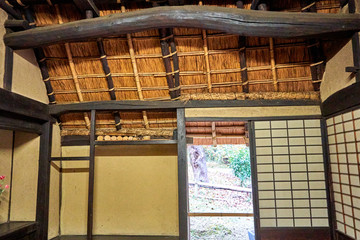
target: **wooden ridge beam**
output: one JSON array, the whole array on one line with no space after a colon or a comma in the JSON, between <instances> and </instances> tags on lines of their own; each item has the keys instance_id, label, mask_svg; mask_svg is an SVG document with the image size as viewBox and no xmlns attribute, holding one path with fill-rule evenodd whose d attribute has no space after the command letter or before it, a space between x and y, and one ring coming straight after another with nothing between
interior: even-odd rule
<instances>
[{"instance_id":1,"label":"wooden ridge beam","mask_svg":"<svg viewBox=\"0 0 360 240\"><path fill-rule=\"evenodd\" d=\"M355 14L331 14L311 13L303 14L287 12L275 12L267 11L255 12L241 9L209 6L173 6L169 7L163 7L151 8L123 13L113 14L97 18L76 21L59 25L54 25L11 33L5 34L4 41L7 46L17 49L33 48L45 45L67 42L77 41L81 41L103 37L115 36L157 28L189 27L223 31L229 33L247 36L291 38L302 38L327 37L332 38L339 37L343 38L352 36L351 34L360 30L360 16Z\"/></svg>"}]
</instances>

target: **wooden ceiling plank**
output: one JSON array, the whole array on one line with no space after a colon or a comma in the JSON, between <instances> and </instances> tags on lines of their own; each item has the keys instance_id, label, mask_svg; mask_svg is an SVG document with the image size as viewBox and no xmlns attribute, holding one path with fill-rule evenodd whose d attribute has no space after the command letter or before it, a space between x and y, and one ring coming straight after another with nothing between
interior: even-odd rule
<instances>
[{"instance_id":1,"label":"wooden ceiling plank","mask_svg":"<svg viewBox=\"0 0 360 240\"><path fill-rule=\"evenodd\" d=\"M345 38L350 37L355 32L360 30L360 16L355 14L319 14L311 13L303 14L287 12L280 12L264 11L255 14L251 11L241 9L209 6L172 6L170 7L164 7L150 8L91 19L75 21L61 25L54 25L5 34L4 41L7 46L17 49L32 48L56 43L87 40L102 37L113 36L157 28L188 27L221 30L228 33L237 34L245 36L292 38L306 38L323 37L334 38L338 37Z\"/></svg>"}]
</instances>

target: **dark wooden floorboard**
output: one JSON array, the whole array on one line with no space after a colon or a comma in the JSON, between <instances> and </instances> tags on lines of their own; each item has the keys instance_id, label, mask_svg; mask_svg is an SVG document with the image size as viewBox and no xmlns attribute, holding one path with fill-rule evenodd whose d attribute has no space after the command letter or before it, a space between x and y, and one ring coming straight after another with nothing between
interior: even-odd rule
<instances>
[{"instance_id":1,"label":"dark wooden floorboard","mask_svg":"<svg viewBox=\"0 0 360 240\"><path fill-rule=\"evenodd\" d=\"M180 239L178 237L160 236L93 236L93 240L176 240ZM85 235L83 236L65 236L57 237L51 240L86 240L86 236Z\"/></svg>"}]
</instances>

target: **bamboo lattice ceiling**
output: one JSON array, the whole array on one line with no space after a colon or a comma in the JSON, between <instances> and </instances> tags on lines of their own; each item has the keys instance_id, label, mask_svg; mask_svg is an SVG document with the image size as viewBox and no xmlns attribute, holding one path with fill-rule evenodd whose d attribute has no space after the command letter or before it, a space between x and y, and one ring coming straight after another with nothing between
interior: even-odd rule
<instances>
[{"instance_id":1,"label":"bamboo lattice ceiling","mask_svg":"<svg viewBox=\"0 0 360 240\"><path fill-rule=\"evenodd\" d=\"M51 45L43 48L46 63L53 92L48 93L55 97L56 103L64 103L88 101L127 100L168 100L179 97L176 93L181 92L180 100L195 99L291 98L318 98L318 91L327 54L327 49L331 47L331 42L320 43L316 40L292 39L280 39L237 36L218 31L184 28L175 28L161 32L154 30L101 39L94 41ZM37 27L76 21L84 18L84 14L79 12L75 5L66 3L57 5L32 5ZM162 128L171 130L176 127L176 114L156 112L122 112L120 115L122 128ZM339 12L340 6L337 0L316 1L315 4L302 5L300 1L271 1L270 10L279 11L307 11L311 8L314 12L335 13ZM75 134L70 131L77 130L76 134L87 134L86 128L89 124L87 113L65 114L61 118L64 134ZM130 2L125 5L99 5L100 16L152 7L150 3ZM98 130L115 131L116 118L113 113L100 113L98 117ZM236 8L236 1L206 1L200 2L188 1L192 4L203 5L215 5ZM319 55L325 48L325 55L320 59L313 58L315 54ZM245 1L244 8L250 9L251 1ZM109 68L105 69L103 63L105 57ZM176 75L179 75L179 87L176 86ZM109 75L112 79L114 86L109 86ZM167 48L167 53L160 47L163 43ZM163 59L169 60L170 68ZM169 75L173 85L169 86ZM178 67L173 63L178 59Z\"/></svg>"}]
</instances>

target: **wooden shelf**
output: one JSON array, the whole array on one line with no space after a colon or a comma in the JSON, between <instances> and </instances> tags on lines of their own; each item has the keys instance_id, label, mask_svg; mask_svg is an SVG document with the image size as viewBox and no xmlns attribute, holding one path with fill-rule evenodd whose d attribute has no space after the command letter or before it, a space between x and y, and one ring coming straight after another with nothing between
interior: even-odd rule
<instances>
[{"instance_id":1,"label":"wooden shelf","mask_svg":"<svg viewBox=\"0 0 360 240\"><path fill-rule=\"evenodd\" d=\"M164 145L177 144L177 140L146 140L142 141L95 141L95 145Z\"/></svg>"},{"instance_id":2,"label":"wooden shelf","mask_svg":"<svg viewBox=\"0 0 360 240\"><path fill-rule=\"evenodd\" d=\"M10 222L6 223L0 224L0 240L11 239L22 239L26 237L27 236L34 234L35 232L38 228L38 226L36 222ZM28 239L32 239L30 238L25 238Z\"/></svg>"}]
</instances>

